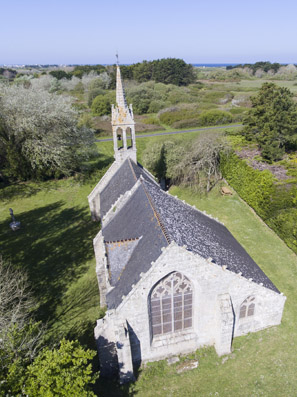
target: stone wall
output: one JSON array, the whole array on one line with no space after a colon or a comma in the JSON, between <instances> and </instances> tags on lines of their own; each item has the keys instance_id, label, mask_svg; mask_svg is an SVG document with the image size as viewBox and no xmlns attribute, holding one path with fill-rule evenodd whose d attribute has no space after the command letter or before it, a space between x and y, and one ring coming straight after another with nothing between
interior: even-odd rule
<instances>
[{"instance_id":1,"label":"stone wall","mask_svg":"<svg viewBox=\"0 0 297 397\"><path fill-rule=\"evenodd\" d=\"M169 356L193 351L200 347L208 345L215 345L218 354L225 354L230 352L232 336L237 336L256 331L280 323L286 297L246 279L245 278L187 251L185 247L179 247L173 242L169 247L165 248L162 254L147 273L142 275L141 279L117 309L113 311L113 316L127 320L131 348L131 359L135 363L159 360ZM150 327L148 304L150 291L158 281L173 271L182 272L193 284L193 324L192 328L171 334L157 336L152 339ZM249 296L255 296L256 300L255 314L251 317L239 319L240 304Z\"/></svg>"}]
</instances>

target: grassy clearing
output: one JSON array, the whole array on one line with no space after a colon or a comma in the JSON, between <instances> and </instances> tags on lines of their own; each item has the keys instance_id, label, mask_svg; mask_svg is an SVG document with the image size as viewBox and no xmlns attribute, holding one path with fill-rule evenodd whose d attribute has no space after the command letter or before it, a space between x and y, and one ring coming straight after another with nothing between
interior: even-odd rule
<instances>
[{"instance_id":1,"label":"grassy clearing","mask_svg":"<svg viewBox=\"0 0 297 397\"><path fill-rule=\"evenodd\" d=\"M233 343L233 353L229 356L219 358L213 348L202 349L183 359L197 358L199 362L199 368L180 374L176 373L179 363L169 367L165 361L151 364L143 370L137 382L129 389L140 396L268 396L295 396L297 388L296 372L297 368L297 332L296 328L297 314L297 294L296 290L297 278L297 258L293 253L253 212L235 193L232 197L221 196L217 188L207 197L199 197L192 190L174 187L171 193L207 212L222 221L277 286L287 297L282 325L253 334L235 339Z\"/></svg>"}]
</instances>

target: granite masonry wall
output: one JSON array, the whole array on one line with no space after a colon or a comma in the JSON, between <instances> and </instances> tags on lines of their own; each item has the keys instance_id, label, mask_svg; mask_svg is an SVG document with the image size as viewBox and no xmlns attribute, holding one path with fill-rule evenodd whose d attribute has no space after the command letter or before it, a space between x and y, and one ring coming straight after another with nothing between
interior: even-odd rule
<instances>
[{"instance_id":1,"label":"granite masonry wall","mask_svg":"<svg viewBox=\"0 0 297 397\"><path fill-rule=\"evenodd\" d=\"M225 267L221 267L190 252L184 247L180 247L173 243L164 249L162 254L147 273L142 275L141 279L128 295L124 297L121 304L114 310L108 311L104 321L104 334L109 343L113 343L118 346L125 346L125 358L129 363L119 361L119 367L123 368L127 365L127 373L120 371L120 379L124 381L129 378L128 371L131 375L130 359L135 366L145 362L158 360L170 356L193 351L202 346L215 345L218 355L230 353L232 338L241 335L260 330L280 323L286 297L232 272ZM182 272L191 282L193 287L193 323L192 328L170 334L160 335L152 338L149 316L149 298L151 289L165 276L174 271ZM242 302L249 296L255 296L255 315L239 320L239 312ZM129 335L130 351L131 358L127 358L127 340L115 339L115 335ZM96 340L102 332L102 325L99 321L95 330ZM119 356L123 357L122 351Z\"/></svg>"}]
</instances>

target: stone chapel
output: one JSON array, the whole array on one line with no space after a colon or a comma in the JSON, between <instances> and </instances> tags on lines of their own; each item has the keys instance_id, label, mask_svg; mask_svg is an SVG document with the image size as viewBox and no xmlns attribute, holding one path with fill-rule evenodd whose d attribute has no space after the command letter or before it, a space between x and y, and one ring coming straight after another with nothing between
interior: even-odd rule
<instances>
[{"instance_id":1,"label":"stone chapel","mask_svg":"<svg viewBox=\"0 0 297 397\"><path fill-rule=\"evenodd\" d=\"M88 197L92 219L101 222L102 228L94 239L96 270L100 292L100 305L107 308L105 317L97 321L95 332L102 376L118 376L121 382L133 380L135 371L143 363L193 351L202 346L214 345L218 355L231 353L232 338L280 324L286 298L264 273L222 223L162 190L151 174L136 161L136 150L135 127L132 105L127 106L119 66L117 64L116 105L112 107L112 125L115 161Z\"/></svg>"}]
</instances>

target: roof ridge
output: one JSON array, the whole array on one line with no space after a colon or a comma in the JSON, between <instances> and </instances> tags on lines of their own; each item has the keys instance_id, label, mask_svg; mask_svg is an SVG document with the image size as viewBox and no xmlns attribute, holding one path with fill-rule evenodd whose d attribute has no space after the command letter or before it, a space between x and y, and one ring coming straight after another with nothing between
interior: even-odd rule
<instances>
[{"instance_id":1,"label":"roof ridge","mask_svg":"<svg viewBox=\"0 0 297 397\"><path fill-rule=\"evenodd\" d=\"M132 163L131 165L131 160L132 159L128 158L129 165L133 175L136 181L137 181L137 177L133 168Z\"/></svg>"},{"instance_id":2,"label":"roof ridge","mask_svg":"<svg viewBox=\"0 0 297 397\"><path fill-rule=\"evenodd\" d=\"M134 237L136 238L124 239L118 240L114 240L110 241L104 240L104 243L108 243L108 244L112 243L127 242L139 240L142 237Z\"/></svg>"},{"instance_id":3,"label":"roof ridge","mask_svg":"<svg viewBox=\"0 0 297 397\"><path fill-rule=\"evenodd\" d=\"M141 183L143 187L145 193L148 199L149 203L150 204L154 214L161 229L169 245L171 242L171 240L168 232L163 222L162 222L160 214L159 214L154 205L153 200L150 195L146 189L145 185L142 183L144 182L143 178L140 178Z\"/></svg>"}]
</instances>

